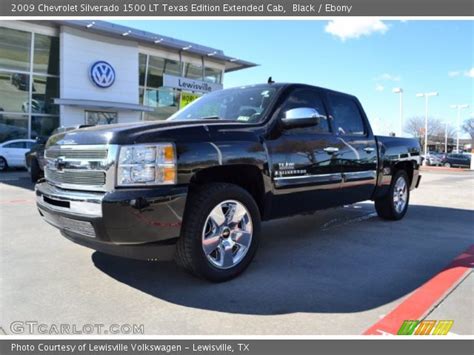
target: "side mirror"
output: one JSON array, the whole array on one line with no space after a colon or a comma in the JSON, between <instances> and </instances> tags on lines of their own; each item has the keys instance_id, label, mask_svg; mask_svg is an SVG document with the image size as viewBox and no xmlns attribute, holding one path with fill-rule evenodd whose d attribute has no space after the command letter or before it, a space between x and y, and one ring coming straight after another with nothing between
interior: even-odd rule
<instances>
[{"instance_id":1,"label":"side mirror","mask_svg":"<svg viewBox=\"0 0 474 355\"><path fill-rule=\"evenodd\" d=\"M302 108L297 108L291 109L285 112L283 117L281 121L284 127L287 128L304 127L313 126L319 124L319 120L321 115L319 113L316 109L312 108L304 107L300 107Z\"/></svg>"}]
</instances>

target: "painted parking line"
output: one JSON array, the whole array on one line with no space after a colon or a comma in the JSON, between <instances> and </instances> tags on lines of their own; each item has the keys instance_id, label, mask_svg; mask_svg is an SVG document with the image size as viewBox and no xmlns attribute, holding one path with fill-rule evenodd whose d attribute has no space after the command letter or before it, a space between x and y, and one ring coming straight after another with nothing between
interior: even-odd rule
<instances>
[{"instance_id":1,"label":"painted parking line","mask_svg":"<svg viewBox=\"0 0 474 355\"><path fill-rule=\"evenodd\" d=\"M19 204L32 203L36 201L35 199L18 199L16 200L0 200L0 204Z\"/></svg>"},{"instance_id":2,"label":"painted parking line","mask_svg":"<svg viewBox=\"0 0 474 355\"><path fill-rule=\"evenodd\" d=\"M452 261L446 268L424 284L409 296L398 306L392 311L365 331L363 335L395 335L398 331L405 320L420 320L429 313L429 311L443 300L446 295L452 290L471 272L474 267L474 244L472 246Z\"/></svg>"}]
</instances>

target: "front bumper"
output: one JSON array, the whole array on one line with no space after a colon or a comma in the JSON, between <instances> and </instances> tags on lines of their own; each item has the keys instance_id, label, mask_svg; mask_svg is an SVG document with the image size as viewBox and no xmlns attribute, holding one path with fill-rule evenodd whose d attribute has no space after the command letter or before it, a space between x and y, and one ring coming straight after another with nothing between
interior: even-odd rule
<instances>
[{"instance_id":1,"label":"front bumper","mask_svg":"<svg viewBox=\"0 0 474 355\"><path fill-rule=\"evenodd\" d=\"M180 232L187 193L187 187L173 186L165 186L157 188L124 189L105 193L76 191L61 189L46 182L40 182L35 189L38 209L40 213L47 222L59 229L64 236L77 243L106 253L140 259L168 259L174 254L175 244Z\"/></svg>"}]
</instances>

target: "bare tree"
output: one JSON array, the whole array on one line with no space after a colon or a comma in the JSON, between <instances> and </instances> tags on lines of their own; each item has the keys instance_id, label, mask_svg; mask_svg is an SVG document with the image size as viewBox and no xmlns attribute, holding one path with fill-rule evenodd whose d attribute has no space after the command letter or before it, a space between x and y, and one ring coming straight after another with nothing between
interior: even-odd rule
<instances>
[{"instance_id":1,"label":"bare tree","mask_svg":"<svg viewBox=\"0 0 474 355\"><path fill-rule=\"evenodd\" d=\"M471 139L471 150L473 150L474 148L474 117L468 118L470 119L465 120L462 126L462 130L470 135Z\"/></svg>"},{"instance_id":2,"label":"bare tree","mask_svg":"<svg viewBox=\"0 0 474 355\"><path fill-rule=\"evenodd\" d=\"M474 139L474 117L468 118L470 119L465 120L462 126L462 129L471 136L471 139Z\"/></svg>"},{"instance_id":3,"label":"bare tree","mask_svg":"<svg viewBox=\"0 0 474 355\"><path fill-rule=\"evenodd\" d=\"M421 116L415 116L407 119L404 127L404 131L412 135L420 140L420 145L423 146L424 144L425 130L425 118ZM446 125L440 120L432 117L428 117L428 137L445 137L446 131ZM448 125L447 134L449 138L454 138L456 131L452 125Z\"/></svg>"}]
</instances>

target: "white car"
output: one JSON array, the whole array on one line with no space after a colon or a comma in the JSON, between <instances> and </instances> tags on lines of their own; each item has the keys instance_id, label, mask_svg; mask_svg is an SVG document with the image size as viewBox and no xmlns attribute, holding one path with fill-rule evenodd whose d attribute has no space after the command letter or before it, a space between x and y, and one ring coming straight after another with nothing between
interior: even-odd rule
<instances>
[{"instance_id":1,"label":"white car","mask_svg":"<svg viewBox=\"0 0 474 355\"><path fill-rule=\"evenodd\" d=\"M27 139L17 139L4 142L0 144L0 171L5 171L9 167L25 167L25 154L30 151L31 147L35 144L35 140Z\"/></svg>"}]
</instances>

